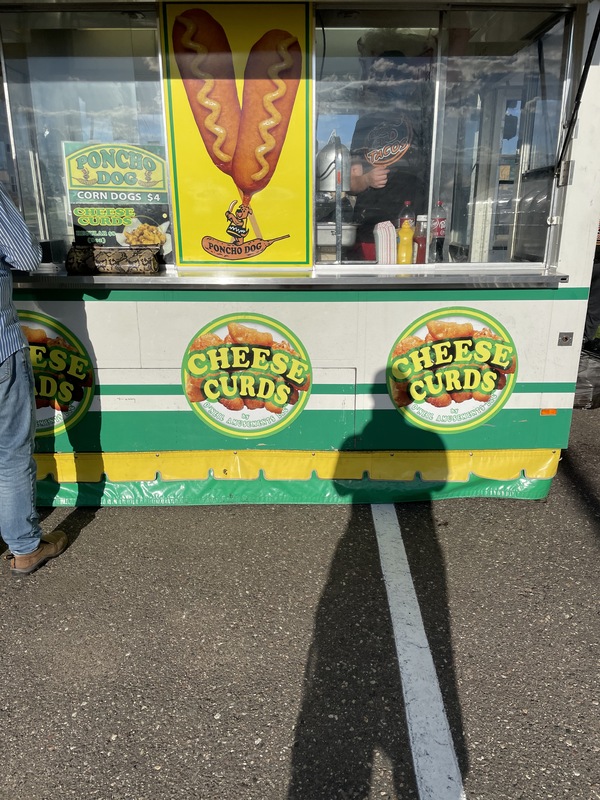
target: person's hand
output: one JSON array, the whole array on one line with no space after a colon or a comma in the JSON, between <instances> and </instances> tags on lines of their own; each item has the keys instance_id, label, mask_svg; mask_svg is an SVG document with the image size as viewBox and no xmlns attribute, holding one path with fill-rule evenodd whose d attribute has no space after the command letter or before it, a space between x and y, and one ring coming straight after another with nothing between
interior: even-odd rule
<instances>
[{"instance_id":1,"label":"person's hand","mask_svg":"<svg viewBox=\"0 0 600 800\"><path fill-rule=\"evenodd\" d=\"M382 166L377 166L364 175L368 186L375 189L382 189L387 183L389 171L389 168Z\"/></svg>"},{"instance_id":2,"label":"person's hand","mask_svg":"<svg viewBox=\"0 0 600 800\"><path fill-rule=\"evenodd\" d=\"M351 166L351 193L358 194L369 188L373 188L378 189L382 188L387 184L389 168L382 166L377 166L365 173L361 164L356 164Z\"/></svg>"}]
</instances>

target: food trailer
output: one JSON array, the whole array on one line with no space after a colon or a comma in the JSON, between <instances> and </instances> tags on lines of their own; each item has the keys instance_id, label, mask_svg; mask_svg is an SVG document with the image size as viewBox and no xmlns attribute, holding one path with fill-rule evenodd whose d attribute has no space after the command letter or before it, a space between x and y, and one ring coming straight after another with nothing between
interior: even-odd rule
<instances>
[{"instance_id":1,"label":"food trailer","mask_svg":"<svg viewBox=\"0 0 600 800\"><path fill-rule=\"evenodd\" d=\"M14 279L14 293L34 366L37 415L38 500L41 505L105 505L374 502L476 496L534 499L546 497L568 439L600 206L600 71L594 49L599 2L301 3L24 2L0 10L3 103L0 109L0 177L43 244L39 273Z\"/></svg>"}]
</instances>

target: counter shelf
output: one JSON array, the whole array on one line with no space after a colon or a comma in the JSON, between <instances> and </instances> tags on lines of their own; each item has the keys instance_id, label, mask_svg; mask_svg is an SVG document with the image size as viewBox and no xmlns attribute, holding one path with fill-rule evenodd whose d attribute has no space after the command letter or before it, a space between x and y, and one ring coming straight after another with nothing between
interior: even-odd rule
<instances>
[{"instance_id":1,"label":"counter shelf","mask_svg":"<svg viewBox=\"0 0 600 800\"><path fill-rule=\"evenodd\" d=\"M568 275L548 270L536 265L527 265L508 272L483 264L470 266L469 272L460 272L451 266L437 265L428 269L410 270L404 266L400 275L397 266L379 266L359 271L339 265L315 268L310 274L298 275L296 270L290 271L288 276L282 277L283 269L246 272L198 270L197 274L177 277L168 274L153 276L101 275L79 276L35 274L24 277L15 277L14 284L15 289L78 289L89 286L94 288L127 289L134 287L139 289L168 288L173 290L202 289L244 288L271 291L292 287L304 290L373 290L388 287L407 291L426 288L449 289L493 289L556 288L569 282Z\"/></svg>"}]
</instances>

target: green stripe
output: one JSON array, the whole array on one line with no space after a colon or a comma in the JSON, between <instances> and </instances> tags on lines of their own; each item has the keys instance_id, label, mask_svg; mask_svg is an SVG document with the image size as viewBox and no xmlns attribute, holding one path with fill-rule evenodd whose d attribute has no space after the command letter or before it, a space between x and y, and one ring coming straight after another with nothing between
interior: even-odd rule
<instances>
[{"instance_id":1,"label":"green stripe","mask_svg":"<svg viewBox=\"0 0 600 800\"><path fill-rule=\"evenodd\" d=\"M95 395L107 396L130 395L139 396L174 396L182 394L182 384L123 384L121 385L96 385ZM385 384L314 384L311 392L316 395L340 395L347 396L356 394L361 395L387 395L387 388ZM514 392L524 394L549 393L575 393L576 383L566 383L550 382L548 383L517 383Z\"/></svg>"},{"instance_id":2,"label":"green stripe","mask_svg":"<svg viewBox=\"0 0 600 800\"><path fill-rule=\"evenodd\" d=\"M95 394L101 396L113 396L124 395L129 396L133 395L138 396L150 396L154 395L163 396L170 396L181 395L183 390L181 384L163 385L159 384L131 385L124 384L122 385L96 385L95 390Z\"/></svg>"},{"instance_id":3,"label":"green stripe","mask_svg":"<svg viewBox=\"0 0 600 800\"><path fill-rule=\"evenodd\" d=\"M540 393L574 393L576 389L576 383L561 383L557 382L539 383L517 383L514 390L517 393L525 394Z\"/></svg>"},{"instance_id":4,"label":"green stripe","mask_svg":"<svg viewBox=\"0 0 600 800\"><path fill-rule=\"evenodd\" d=\"M41 437L37 439L38 452L133 452L186 450L234 449L346 450L454 450L563 448L567 446L572 409L558 409L556 415L541 416L539 409L508 409L504 408L484 425L459 433L432 433L411 425L394 409L373 411L365 410L304 411L293 423L273 436L248 440L223 434L208 427L192 412L165 411L133 412L89 412L79 424L55 437Z\"/></svg>"},{"instance_id":5,"label":"green stripe","mask_svg":"<svg viewBox=\"0 0 600 800\"><path fill-rule=\"evenodd\" d=\"M262 289L228 290L205 288L199 291L186 286L181 289L167 289L148 285L147 289L139 290L111 288L105 289L82 288L78 289L55 289L32 291L28 289L14 289L15 300L26 301L39 300L40 296L50 301L171 302L181 302L300 303L415 302L419 301L434 302L459 302L463 304L478 301L492 302L501 301L526 301L587 300L589 290L585 288L545 289L491 289L483 290L466 288L454 291L411 289L410 285L401 290L391 289L386 291L378 290L369 291L352 289L327 291L321 290L304 290L300 287L294 292L274 286L272 291L266 291ZM178 285L175 278L173 284Z\"/></svg>"},{"instance_id":6,"label":"green stripe","mask_svg":"<svg viewBox=\"0 0 600 800\"><path fill-rule=\"evenodd\" d=\"M520 394L549 393L574 393L576 388L576 383L566 383L552 382L544 383L533 382L529 383L516 383L514 392ZM370 394L377 395L382 395L387 394L387 388L386 384L356 384L356 393L360 395L366 395ZM327 391L321 392L324 394L335 393ZM312 392L316 391L316 385Z\"/></svg>"},{"instance_id":7,"label":"green stripe","mask_svg":"<svg viewBox=\"0 0 600 800\"><path fill-rule=\"evenodd\" d=\"M425 482L418 479L411 481L373 481L367 478L361 480L331 481L321 480L314 476L305 481L268 481L262 475L253 481L219 480L211 478L204 481L149 481L113 483L109 481L96 483L58 484L48 479L37 482L37 501L40 506L130 506L266 504L334 504L389 503L433 501L442 499L475 497L538 500L546 497L551 487L551 479L530 480L523 476L511 481L484 480L473 476L467 482Z\"/></svg>"},{"instance_id":8,"label":"green stripe","mask_svg":"<svg viewBox=\"0 0 600 800\"><path fill-rule=\"evenodd\" d=\"M125 384L121 385L95 385L95 395L106 396L130 395L139 396L172 396L181 395L183 391L181 384ZM321 395L353 395L357 392L354 384L319 384L312 387L311 393ZM379 387L375 387L375 393L388 393L384 384L383 391L379 392Z\"/></svg>"}]
</instances>

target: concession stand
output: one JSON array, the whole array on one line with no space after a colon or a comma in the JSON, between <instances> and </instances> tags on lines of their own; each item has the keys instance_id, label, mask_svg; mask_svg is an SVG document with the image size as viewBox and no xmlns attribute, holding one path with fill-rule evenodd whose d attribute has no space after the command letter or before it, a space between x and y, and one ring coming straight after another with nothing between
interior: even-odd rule
<instances>
[{"instance_id":1,"label":"concession stand","mask_svg":"<svg viewBox=\"0 0 600 800\"><path fill-rule=\"evenodd\" d=\"M535 499L546 496L568 440L600 207L600 70L596 48L599 3L571 2L267 3L25 2L1 8L0 178L42 243L43 257L38 274L14 277L14 294L34 366L37 416L38 497L41 505L107 505L372 502L477 496Z\"/></svg>"}]
</instances>

